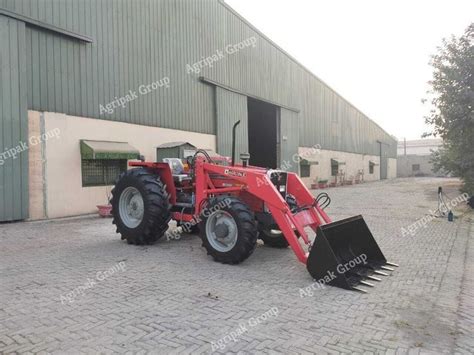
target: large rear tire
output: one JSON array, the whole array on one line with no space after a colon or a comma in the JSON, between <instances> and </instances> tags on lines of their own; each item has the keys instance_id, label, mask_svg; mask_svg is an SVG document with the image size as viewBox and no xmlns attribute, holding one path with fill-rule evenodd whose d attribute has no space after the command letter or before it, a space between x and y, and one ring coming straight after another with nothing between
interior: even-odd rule
<instances>
[{"instance_id":1,"label":"large rear tire","mask_svg":"<svg viewBox=\"0 0 474 355\"><path fill-rule=\"evenodd\" d=\"M220 196L210 201L211 202L205 208L200 226L200 236L208 254L212 256L215 261L227 264L237 264L245 260L252 254L256 247L258 234L257 226L254 214L248 206L236 197L224 196Z\"/></svg>"},{"instance_id":2,"label":"large rear tire","mask_svg":"<svg viewBox=\"0 0 474 355\"><path fill-rule=\"evenodd\" d=\"M113 222L117 227L116 232L121 234L122 239L126 239L128 243L137 245L152 244L162 237L168 228L168 224L171 218L169 201L169 197L159 177L142 168L128 170L119 177L113 190L111 202L112 206Z\"/></svg>"}]
</instances>

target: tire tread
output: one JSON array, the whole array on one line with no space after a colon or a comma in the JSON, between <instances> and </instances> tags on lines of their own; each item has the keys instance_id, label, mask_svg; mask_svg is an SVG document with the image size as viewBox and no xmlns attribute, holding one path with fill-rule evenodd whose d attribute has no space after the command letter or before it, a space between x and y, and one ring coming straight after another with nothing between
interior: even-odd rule
<instances>
[{"instance_id":1,"label":"tire tread","mask_svg":"<svg viewBox=\"0 0 474 355\"><path fill-rule=\"evenodd\" d=\"M234 217L239 228L238 242L234 248L228 252L224 253L218 251L213 248L207 240L205 224L206 224L207 218L203 219L200 226L200 234L202 241L202 245L207 249L207 254L212 256L214 260L226 264L237 264L245 260L252 254L255 249L257 244L258 230L254 214L246 204L236 197L226 196L219 196L210 201L208 206L211 207L227 199L231 200L227 207L222 209L234 213Z\"/></svg>"},{"instance_id":2,"label":"tire tread","mask_svg":"<svg viewBox=\"0 0 474 355\"><path fill-rule=\"evenodd\" d=\"M122 239L126 239L129 244L140 245L152 244L162 237L168 228L168 224L171 218L169 202L169 198L159 177L143 168L131 169L124 173L120 174L112 191L112 197L111 201L113 218L112 222L116 227L116 232L122 234ZM120 198L120 194L126 186L120 186L124 184L125 179L131 179L143 187L146 192L146 196L143 196L146 210L144 217L146 223L143 227L141 223L142 234L132 233L121 221L118 211L118 203Z\"/></svg>"}]
</instances>

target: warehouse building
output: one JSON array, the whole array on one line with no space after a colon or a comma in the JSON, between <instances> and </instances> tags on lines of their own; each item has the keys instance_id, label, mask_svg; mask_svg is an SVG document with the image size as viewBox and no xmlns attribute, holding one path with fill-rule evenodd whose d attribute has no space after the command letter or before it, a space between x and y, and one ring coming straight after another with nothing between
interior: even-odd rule
<instances>
[{"instance_id":1,"label":"warehouse building","mask_svg":"<svg viewBox=\"0 0 474 355\"><path fill-rule=\"evenodd\" d=\"M244 19L221 0L188 1L184 0L0 0L0 117L0 221L51 218L76 215L95 211L97 205L106 203L114 177L127 166L127 161L141 155L148 160L156 160L156 148L164 143L183 142L229 156L231 152L231 130L235 122L240 120L237 139L237 152L250 152L252 164L274 168L278 167L299 172L308 186L326 180L330 183L391 178L396 176L396 141L382 129Z\"/></svg>"}]
</instances>

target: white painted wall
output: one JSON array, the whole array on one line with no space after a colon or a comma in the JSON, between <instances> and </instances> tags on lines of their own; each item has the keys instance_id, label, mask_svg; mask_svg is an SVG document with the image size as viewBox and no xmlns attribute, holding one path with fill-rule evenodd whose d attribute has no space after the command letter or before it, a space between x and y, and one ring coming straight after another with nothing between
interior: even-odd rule
<instances>
[{"instance_id":1,"label":"white painted wall","mask_svg":"<svg viewBox=\"0 0 474 355\"><path fill-rule=\"evenodd\" d=\"M30 219L55 218L96 212L96 205L107 203L107 195L112 187L82 187L80 139L127 142L139 150L146 160L154 161L156 157L156 147L163 143L177 141L186 141L200 148L216 150L216 136L212 135L154 127L150 127L118 122L70 116L57 113L29 111L29 135L39 135L43 124L45 133L59 129L59 137L48 140L30 150ZM346 173L346 180L356 176L359 170L364 170L364 181L371 181L380 179L380 165L375 165L373 174L369 174L369 161L380 163L379 157L359 154L325 150L316 151L311 148L299 147L299 155L309 160L319 161L319 165L311 165L311 178L302 178L309 187L316 179L331 179L331 158L347 163L339 167ZM396 178L396 159L388 159L388 178Z\"/></svg>"},{"instance_id":2,"label":"white painted wall","mask_svg":"<svg viewBox=\"0 0 474 355\"><path fill-rule=\"evenodd\" d=\"M308 187L317 180L329 180L331 183L335 178L331 176L331 158L345 163L346 164L339 167L346 175L346 179L350 179L356 176L359 170L363 170L364 174L363 177L364 181L374 181L380 179L380 156L375 156L367 155L343 152L327 150L316 151L312 148L306 147L299 147L299 155L308 160L313 161L318 161L319 165L312 165L310 169L311 177L302 179ZM377 164L374 168L374 174L369 174L369 162L372 161ZM396 158L395 161L395 178L396 174Z\"/></svg>"},{"instance_id":3,"label":"white painted wall","mask_svg":"<svg viewBox=\"0 0 474 355\"><path fill-rule=\"evenodd\" d=\"M216 137L212 135L154 127L150 127L118 122L69 116L64 114L44 112L44 124L46 132L59 128L60 134L58 139L52 139L45 142L46 159L45 180L47 213L46 218L53 218L91 213L96 211L96 205L107 203L107 192L110 192L111 187L82 187L80 144L80 139L127 142L138 150L148 160L153 162L156 158L156 147L163 143L177 141L186 141L200 148L216 150ZM39 113L30 110L30 117L40 117ZM33 216L41 215L40 211L34 211ZM38 203L32 208L37 209Z\"/></svg>"},{"instance_id":4,"label":"white painted wall","mask_svg":"<svg viewBox=\"0 0 474 355\"><path fill-rule=\"evenodd\" d=\"M29 168L29 219L35 220L46 218L44 206L44 171L45 163L43 157L42 144L38 144L36 145L30 145L28 150ZM28 142L34 137L39 137L41 134L41 122L40 113L35 111L29 111L28 118Z\"/></svg>"},{"instance_id":5,"label":"white painted wall","mask_svg":"<svg viewBox=\"0 0 474 355\"><path fill-rule=\"evenodd\" d=\"M388 158L387 179L393 179L397 177L397 159L393 158Z\"/></svg>"}]
</instances>

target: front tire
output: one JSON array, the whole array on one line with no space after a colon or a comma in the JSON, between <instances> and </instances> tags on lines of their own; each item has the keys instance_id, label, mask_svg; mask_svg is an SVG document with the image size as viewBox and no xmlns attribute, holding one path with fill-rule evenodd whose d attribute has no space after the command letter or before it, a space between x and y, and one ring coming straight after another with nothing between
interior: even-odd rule
<instances>
[{"instance_id":1,"label":"front tire","mask_svg":"<svg viewBox=\"0 0 474 355\"><path fill-rule=\"evenodd\" d=\"M163 236L168 228L168 224L171 218L169 200L168 195L159 177L142 168L138 168L129 170L121 175L112 191L112 197L111 202L112 206L113 222L117 227L116 232L121 234L122 239L126 239L128 243L138 245L151 244Z\"/></svg>"},{"instance_id":2,"label":"front tire","mask_svg":"<svg viewBox=\"0 0 474 355\"><path fill-rule=\"evenodd\" d=\"M245 260L252 254L256 247L257 243L258 232L254 214L246 204L236 197L224 196L220 196L210 201L204 210L202 220L200 226L200 236L208 254L212 256L215 261L227 264L237 264Z\"/></svg>"}]
</instances>

